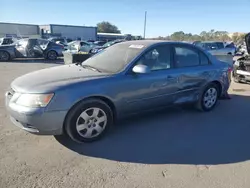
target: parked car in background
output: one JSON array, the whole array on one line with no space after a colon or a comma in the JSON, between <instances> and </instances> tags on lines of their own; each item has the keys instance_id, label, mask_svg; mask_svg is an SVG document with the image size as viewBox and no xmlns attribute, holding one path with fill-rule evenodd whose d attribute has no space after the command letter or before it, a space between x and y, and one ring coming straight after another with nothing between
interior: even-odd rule
<instances>
[{"instance_id":1,"label":"parked car in background","mask_svg":"<svg viewBox=\"0 0 250 188\"><path fill-rule=\"evenodd\" d=\"M52 37L54 38L49 38L48 40L58 44L60 44L64 46L67 46L67 42L68 43L66 39L67 38L61 37Z\"/></svg>"},{"instance_id":2,"label":"parked car in background","mask_svg":"<svg viewBox=\"0 0 250 188\"><path fill-rule=\"evenodd\" d=\"M64 133L76 142L90 142L101 138L109 129L114 124L115 120L150 110L153 111L158 108L187 103L193 103L199 110L206 111L210 111L216 106L217 100L227 92L230 82L229 75L231 70L227 63L221 62L209 53L193 45L184 43L148 40L137 40L124 42L111 46L102 52L91 57L82 63L76 64L58 66L37 71L24 75L14 80L11 84L11 88L6 94L6 107L11 117L11 121L19 127L29 132L42 135L59 135Z\"/></svg>"},{"instance_id":3,"label":"parked car in background","mask_svg":"<svg viewBox=\"0 0 250 188\"><path fill-rule=\"evenodd\" d=\"M67 43L74 41L70 38L68 38L66 39Z\"/></svg>"},{"instance_id":4,"label":"parked car in background","mask_svg":"<svg viewBox=\"0 0 250 188\"><path fill-rule=\"evenodd\" d=\"M250 33L248 33L245 37L246 51L248 52L242 57L238 58L235 62L233 66L233 74L232 74L234 81L238 83L243 82L249 82L250 80L250 56L249 58L250 50Z\"/></svg>"},{"instance_id":5,"label":"parked car in background","mask_svg":"<svg viewBox=\"0 0 250 188\"><path fill-rule=\"evenodd\" d=\"M69 43L68 44L66 48L65 46L65 50L69 51L67 52L76 53L80 51L83 52L88 52L88 53L95 47L97 46L93 44L86 41L74 41Z\"/></svg>"},{"instance_id":6,"label":"parked car in background","mask_svg":"<svg viewBox=\"0 0 250 188\"><path fill-rule=\"evenodd\" d=\"M110 41L101 46L97 46L93 48L90 52L90 53L95 54L113 45L121 42L124 42L126 40L117 39L119 40Z\"/></svg>"},{"instance_id":7,"label":"parked car in background","mask_svg":"<svg viewBox=\"0 0 250 188\"><path fill-rule=\"evenodd\" d=\"M106 42L107 41L96 41L92 43L99 46L103 46Z\"/></svg>"},{"instance_id":8,"label":"parked car in background","mask_svg":"<svg viewBox=\"0 0 250 188\"><path fill-rule=\"evenodd\" d=\"M248 54L247 47L245 43L241 44L238 46L238 52L242 55Z\"/></svg>"},{"instance_id":9,"label":"parked car in background","mask_svg":"<svg viewBox=\"0 0 250 188\"><path fill-rule=\"evenodd\" d=\"M2 37L4 38L0 38L0 45L5 45L14 44L12 43L16 42L17 39L10 37Z\"/></svg>"},{"instance_id":10,"label":"parked car in background","mask_svg":"<svg viewBox=\"0 0 250 188\"><path fill-rule=\"evenodd\" d=\"M208 51L213 55L235 55L236 53L236 48L234 47L225 47L225 44L222 42L206 41L201 41L203 42L199 42L193 43L193 44L202 48Z\"/></svg>"},{"instance_id":11,"label":"parked car in background","mask_svg":"<svg viewBox=\"0 0 250 188\"><path fill-rule=\"evenodd\" d=\"M16 58L29 58L44 57L45 59L54 60L58 58L56 57L62 56L62 52L65 48L61 45L44 39L34 39L31 38L27 39L22 39L11 45L8 45L0 46L0 61L7 61Z\"/></svg>"}]
</instances>

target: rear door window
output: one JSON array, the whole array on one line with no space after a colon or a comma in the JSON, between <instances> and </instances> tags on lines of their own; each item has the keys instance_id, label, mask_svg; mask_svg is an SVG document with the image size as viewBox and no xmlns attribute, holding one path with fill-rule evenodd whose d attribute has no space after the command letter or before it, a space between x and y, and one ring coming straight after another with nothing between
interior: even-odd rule
<instances>
[{"instance_id":1,"label":"rear door window","mask_svg":"<svg viewBox=\"0 0 250 188\"><path fill-rule=\"evenodd\" d=\"M176 46L174 47L175 55L175 66L178 68L186 67L199 66L200 64L200 60L199 53L194 49L188 47L182 46Z\"/></svg>"}]
</instances>

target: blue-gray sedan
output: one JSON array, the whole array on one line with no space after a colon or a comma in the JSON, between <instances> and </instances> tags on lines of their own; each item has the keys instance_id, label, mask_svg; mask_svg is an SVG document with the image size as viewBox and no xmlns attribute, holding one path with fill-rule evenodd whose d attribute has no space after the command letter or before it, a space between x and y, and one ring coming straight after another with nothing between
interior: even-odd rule
<instances>
[{"instance_id":1,"label":"blue-gray sedan","mask_svg":"<svg viewBox=\"0 0 250 188\"><path fill-rule=\"evenodd\" d=\"M16 125L25 130L32 133L44 135L58 135L63 134L67 135L75 141L80 142L90 142L98 139L104 135L113 124L115 120L130 115L167 106L177 105L185 103L193 103L199 109L203 111L210 111L215 107L217 100L227 92L230 84L230 68L227 63L218 60L210 54L204 51L200 48L190 44L174 42L140 40L142 41L133 41L123 42L110 47L95 55L85 61L81 64L64 65L32 72L15 79L11 84L11 88L6 94L6 106L10 114L12 122Z\"/></svg>"}]
</instances>

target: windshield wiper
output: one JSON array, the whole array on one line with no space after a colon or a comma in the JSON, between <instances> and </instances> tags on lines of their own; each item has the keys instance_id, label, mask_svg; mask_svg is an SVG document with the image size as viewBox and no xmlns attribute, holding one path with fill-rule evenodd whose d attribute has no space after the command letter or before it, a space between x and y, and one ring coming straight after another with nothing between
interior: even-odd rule
<instances>
[{"instance_id":1,"label":"windshield wiper","mask_svg":"<svg viewBox=\"0 0 250 188\"><path fill-rule=\"evenodd\" d=\"M102 71L96 68L89 65L80 65L84 68L91 69L91 70L99 72L103 72Z\"/></svg>"}]
</instances>

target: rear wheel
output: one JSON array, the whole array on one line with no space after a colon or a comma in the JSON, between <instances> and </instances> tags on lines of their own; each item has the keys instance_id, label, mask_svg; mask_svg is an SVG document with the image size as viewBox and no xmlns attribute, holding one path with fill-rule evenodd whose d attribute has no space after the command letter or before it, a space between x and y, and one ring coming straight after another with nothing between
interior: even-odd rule
<instances>
[{"instance_id":1,"label":"rear wheel","mask_svg":"<svg viewBox=\"0 0 250 188\"><path fill-rule=\"evenodd\" d=\"M218 86L216 84L212 83L205 88L202 95L200 99L197 103L197 108L202 111L208 111L212 110L215 106L218 100L219 92Z\"/></svg>"},{"instance_id":2,"label":"rear wheel","mask_svg":"<svg viewBox=\"0 0 250 188\"><path fill-rule=\"evenodd\" d=\"M0 51L0 61L6 61L10 60L10 56L8 52L4 51Z\"/></svg>"},{"instance_id":3,"label":"rear wheel","mask_svg":"<svg viewBox=\"0 0 250 188\"><path fill-rule=\"evenodd\" d=\"M47 55L47 59L52 60L56 60L57 58L57 53L53 50L52 50L48 52Z\"/></svg>"},{"instance_id":4,"label":"rear wheel","mask_svg":"<svg viewBox=\"0 0 250 188\"><path fill-rule=\"evenodd\" d=\"M99 139L106 133L113 123L113 115L112 111L108 105L104 102L100 100L94 99L88 99L90 100L85 100L80 103L70 111L65 121L65 128L66 132L72 140L82 143L83 142L92 142Z\"/></svg>"}]
</instances>

